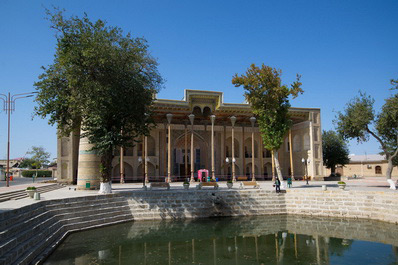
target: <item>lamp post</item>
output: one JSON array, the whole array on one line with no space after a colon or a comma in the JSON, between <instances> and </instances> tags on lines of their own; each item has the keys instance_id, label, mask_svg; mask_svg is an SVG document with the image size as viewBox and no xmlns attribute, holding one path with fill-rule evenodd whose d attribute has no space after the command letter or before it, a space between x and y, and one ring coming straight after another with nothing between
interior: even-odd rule
<instances>
[{"instance_id":1,"label":"lamp post","mask_svg":"<svg viewBox=\"0 0 398 265\"><path fill-rule=\"evenodd\" d=\"M190 181L191 183L195 182L194 175L194 149L193 151L194 146L193 141L194 143L194 135L193 126L195 115L191 113L192 114L188 115L191 125L191 140L190 155L190 159L191 167L190 165L191 177Z\"/></svg>"},{"instance_id":2,"label":"lamp post","mask_svg":"<svg viewBox=\"0 0 398 265\"><path fill-rule=\"evenodd\" d=\"M225 161L228 165L230 163L235 164L236 162L235 158L231 159L231 160L227 157L226 157ZM235 182L236 182L236 178L235 181L233 180ZM232 165L231 166L232 168Z\"/></svg>"},{"instance_id":3,"label":"lamp post","mask_svg":"<svg viewBox=\"0 0 398 265\"><path fill-rule=\"evenodd\" d=\"M308 175L308 167L307 167L310 162L310 160L311 159L307 158L308 159L302 158L302 160L301 160L305 167L305 172L306 184L309 185L308 178L309 180Z\"/></svg>"},{"instance_id":4,"label":"lamp post","mask_svg":"<svg viewBox=\"0 0 398 265\"><path fill-rule=\"evenodd\" d=\"M15 94L11 96L9 92L7 97L6 93L5 95L0 93L0 97L3 101L3 109L8 115L8 132L7 151L7 164L6 171L7 169L6 178L6 186L9 187L10 167L9 169L10 151L10 113L11 115L14 110L15 112L15 101L22 98L33 97L33 95L39 92L29 92L25 93Z\"/></svg>"}]
</instances>

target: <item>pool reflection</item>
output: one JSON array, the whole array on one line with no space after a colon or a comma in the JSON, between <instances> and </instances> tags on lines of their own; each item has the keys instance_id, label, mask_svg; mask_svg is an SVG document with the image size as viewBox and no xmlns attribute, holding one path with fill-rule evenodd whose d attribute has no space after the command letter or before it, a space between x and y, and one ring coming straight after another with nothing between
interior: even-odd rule
<instances>
[{"instance_id":1,"label":"pool reflection","mask_svg":"<svg viewBox=\"0 0 398 265\"><path fill-rule=\"evenodd\" d=\"M186 221L156 221L127 223L73 234L66 239L47 260L44 264L360 264L398 264L397 252L398 240L398 225L366 220L350 220L331 218L288 216L263 216L259 217L201 219Z\"/></svg>"}]
</instances>

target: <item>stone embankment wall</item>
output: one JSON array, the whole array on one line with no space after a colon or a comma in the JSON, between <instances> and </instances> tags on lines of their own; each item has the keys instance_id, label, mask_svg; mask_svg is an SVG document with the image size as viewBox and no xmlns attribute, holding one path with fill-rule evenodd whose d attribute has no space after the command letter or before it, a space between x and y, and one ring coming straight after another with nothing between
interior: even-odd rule
<instances>
[{"instance_id":1,"label":"stone embankment wall","mask_svg":"<svg viewBox=\"0 0 398 265\"><path fill-rule=\"evenodd\" d=\"M221 192L209 190L208 191L174 192L161 192L157 191L141 193L123 193L130 207L132 215L138 220L142 219L189 218L220 216L237 216L283 214L290 214L355 218L362 218L383 221L393 223L398 223L398 193L393 192L355 191L334 190L330 191L289 190L285 193L276 194L275 192L260 190L245 190L241 191L231 190Z\"/></svg>"},{"instance_id":2,"label":"stone embankment wall","mask_svg":"<svg viewBox=\"0 0 398 265\"><path fill-rule=\"evenodd\" d=\"M322 216L371 219L393 223L398 223L398 193L390 191L383 192L367 191L350 191L334 190L330 191L300 190L289 190L285 193L277 194L273 191L257 190L252 189L244 190L207 190L162 190L125 192L117 194L92 196L47 201L43 201L18 209L0 213L0 264L26 264L42 260L54 249L65 236L71 232L123 222L139 220L183 219L222 216L242 216L288 214L294 214L310 216ZM306 227L311 228L311 222Z\"/></svg>"}]
</instances>

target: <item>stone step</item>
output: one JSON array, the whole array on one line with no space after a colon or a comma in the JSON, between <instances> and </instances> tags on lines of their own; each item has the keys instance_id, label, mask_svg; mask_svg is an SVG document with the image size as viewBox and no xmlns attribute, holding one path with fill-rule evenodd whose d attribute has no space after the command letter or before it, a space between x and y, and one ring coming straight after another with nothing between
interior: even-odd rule
<instances>
[{"instance_id":1,"label":"stone step","mask_svg":"<svg viewBox=\"0 0 398 265\"><path fill-rule=\"evenodd\" d=\"M0 230L5 230L6 228L16 224L20 222L23 222L27 219L29 219L36 215L41 213L45 211L46 210L45 208L44 203L40 203L36 204L27 206L17 209L9 211L4 213L6 216L3 220L0 221Z\"/></svg>"},{"instance_id":2,"label":"stone step","mask_svg":"<svg viewBox=\"0 0 398 265\"><path fill-rule=\"evenodd\" d=\"M69 200L42 201L32 205L27 206L17 209L5 212L0 214L0 230L3 230L10 225L15 224L19 222L23 222L26 219L30 218L34 215L46 210L57 209L72 207L77 207L86 204L90 201L90 205L100 205L108 202L119 201L123 201L124 199L119 197L115 197L110 199L104 198L97 200L86 200L82 201L81 199L76 201L68 202Z\"/></svg>"},{"instance_id":3,"label":"stone step","mask_svg":"<svg viewBox=\"0 0 398 265\"><path fill-rule=\"evenodd\" d=\"M12 237L17 233L24 230L28 230L35 226L36 224L40 223L44 220L52 217L49 212L44 211L40 213L36 215L35 215L28 219L24 219L24 220L8 227L0 232L0 249L4 242L4 241L8 240L8 238Z\"/></svg>"},{"instance_id":4,"label":"stone step","mask_svg":"<svg viewBox=\"0 0 398 265\"><path fill-rule=\"evenodd\" d=\"M31 255L24 260L30 260L32 264L36 264L43 261L58 245L57 243L61 241L65 237L71 233L76 232L83 230L97 228L105 226L110 225L132 221L134 221L131 215L120 215L118 216L114 216L110 218L104 219L100 226L93 221L86 222L82 222L78 224L79 228L72 229L71 227L63 226L61 230L65 230L62 232L58 232L55 236L55 234L48 238L45 247L40 247L40 249L33 251Z\"/></svg>"},{"instance_id":5,"label":"stone step","mask_svg":"<svg viewBox=\"0 0 398 265\"><path fill-rule=\"evenodd\" d=\"M9 200L16 200L26 198L28 197L26 190L17 190L17 191L2 193L0 195L0 202L3 202ZM53 185L48 185L39 187L38 186L36 191L40 193L44 193L62 188L64 187L58 184L51 184Z\"/></svg>"},{"instance_id":6,"label":"stone step","mask_svg":"<svg viewBox=\"0 0 398 265\"><path fill-rule=\"evenodd\" d=\"M69 220L85 218L90 218L90 216L103 215L112 215L113 213L126 212L130 212L129 206L120 206L116 208L112 203L109 205L105 205L100 208L95 208L91 210L86 210L78 212L59 211L59 213L55 214L51 212L45 212L41 215L37 216L11 228L8 230L2 232L3 236L1 237L0 246L0 257L4 249L10 248L15 246L29 237L33 235L43 227L47 227L49 222L56 220ZM18 233L19 229L23 232Z\"/></svg>"},{"instance_id":7,"label":"stone step","mask_svg":"<svg viewBox=\"0 0 398 265\"><path fill-rule=\"evenodd\" d=\"M63 216L54 217L39 224L31 230L21 234L7 244L0 247L1 256L5 256L5 263L14 260L22 255L26 252L32 252L31 248L37 245L44 247L40 242L47 241L51 241L49 235L56 232L62 227L66 227L66 229L80 229L85 228L85 225L102 225L113 220L131 220L133 219L127 207L124 209L116 209L112 210L107 208L105 212L93 214L95 212L84 212L80 213L80 216L75 216L67 218L67 213ZM6 250L11 249L12 250L8 255ZM40 253L40 250L36 250L38 251L36 255ZM4 264L10 264L9 262Z\"/></svg>"},{"instance_id":8,"label":"stone step","mask_svg":"<svg viewBox=\"0 0 398 265\"><path fill-rule=\"evenodd\" d=\"M121 201L125 201L125 198L120 196L114 196L110 197L102 195L103 196L99 195L100 196L92 196L86 197L82 200L83 199L78 197L76 198L65 199L49 201L46 205L46 209L50 210L53 208L57 208L61 207L64 208L71 207L75 207L84 204L89 204L94 205L101 204L107 202Z\"/></svg>"},{"instance_id":9,"label":"stone step","mask_svg":"<svg viewBox=\"0 0 398 265\"><path fill-rule=\"evenodd\" d=\"M3 254L1 257L5 260L6 264L20 264L18 263L14 263L15 260L24 255L32 249L37 245L40 245L43 240L49 235L60 227L62 226L59 221L57 221L46 227L41 227L39 231L35 232L33 236L27 238L23 241L18 243L17 245L13 246L13 243L9 243L9 245L2 249ZM19 239L13 239L13 242L17 242Z\"/></svg>"},{"instance_id":10,"label":"stone step","mask_svg":"<svg viewBox=\"0 0 398 265\"><path fill-rule=\"evenodd\" d=\"M127 202L120 200L111 200L113 201L106 200L102 200L104 201L96 202L88 202L90 203L84 202L69 204L62 204L57 207L46 207L47 210L55 213L59 212L66 211L66 210L72 212L88 210L95 208L95 209L99 209L104 207L108 207L108 205L113 205L114 207L128 205Z\"/></svg>"}]
</instances>

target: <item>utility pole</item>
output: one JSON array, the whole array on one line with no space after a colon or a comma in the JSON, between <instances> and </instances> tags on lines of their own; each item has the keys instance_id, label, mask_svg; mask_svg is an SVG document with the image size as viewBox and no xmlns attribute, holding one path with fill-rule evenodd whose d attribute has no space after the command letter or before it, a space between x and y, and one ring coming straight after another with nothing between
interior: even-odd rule
<instances>
[{"instance_id":1,"label":"utility pole","mask_svg":"<svg viewBox=\"0 0 398 265\"><path fill-rule=\"evenodd\" d=\"M8 130L7 151L7 156L6 177L6 186L9 187L10 169L9 165L10 159L10 116L15 109L15 100L23 98L32 97L38 92L31 92L25 93L15 94L11 96L10 92L9 91L8 95L0 93L0 97L3 101L3 110L7 113L8 117Z\"/></svg>"}]
</instances>

